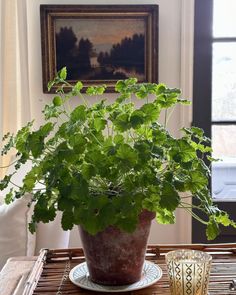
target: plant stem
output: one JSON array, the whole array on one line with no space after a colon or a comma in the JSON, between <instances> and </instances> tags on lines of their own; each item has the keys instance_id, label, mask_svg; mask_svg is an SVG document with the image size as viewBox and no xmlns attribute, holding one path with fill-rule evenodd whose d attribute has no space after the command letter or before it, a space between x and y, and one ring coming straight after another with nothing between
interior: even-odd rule
<instances>
[{"instance_id":1,"label":"plant stem","mask_svg":"<svg viewBox=\"0 0 236 295\"><path fill-rule=\"evenodd\" d=\"M188 195L190 196L184 196L180 198L182 199L192 198L194 196L192 195Z\"/></svg>"},{"instance_id":2,"label":"plant stem","mask_svg":"<svg viewBox=\"0 0 236 295\"><path fill-rule=\"evenodd\" d=\"M167 124L167 118L168 112L166 108L165 110L165 114L164 125L166 128Z\"/></svg>"},{"instance_id":3,"label":"plant stem","mask_svg":"<svg viewBox=\"0 0 236 295\"><path fill-rule=\"evenodd\" d=\"M110 131L108 121L108 119L106 125L107 125L107 129L108 137L110 136Z\"/></svg>"},{"instance_id":4,"label":"plant stem","mask_svg":"<svg viewBox=\"0 0 236 295\"><path fill-rule=\"evenodd\" d=\"M10 180L9 182L13 185L19 188L21 188L21 187Z\"/></svg>"},{"instance_id":5,"label":"plant stem","mask_svg":"<svg viewBox=\"0 0 236 295\"><path fill-rule=\"evenodd\" d=\"M9 167L16 163L18 160L16 160L11 163L5 166L0 166L0 169L8 168Z\"/></svg>"},{"instance_id":6,"label":"plant stem","mask_svg":"<svg viewBox=\"0 0 236 295\"><path fill-rule=\"evenodd\" d=\"M88 102L80 92L79 97L82 98L83 101L87 108L89 108L89 106Z\"/></svg>"},{"instance_id":7,"label":"plant stem","mask_svg":"<svg viewBox=\"0 0 236 295\"><path fill-rule=\"evenodd\" d=\"M191 214L193 218L194 218L203 224L207 225L208 223L195 214L192 210L188 210L190 209L184 206L181 206L181 204L180 204L180 208L182 208L186 210L187 212Z\"/></svg>"},{"instance_id":8,"label":"plant stem","mask_svg":"<svg viewBox=\"0 0 236 295\"><path fill-rule=\"evenodd\" d=\"M171 117L175 109L173 107L172 109L168 115L166 121L166 126L168 124L169 120Z\"/></svg>"}]
</instances>

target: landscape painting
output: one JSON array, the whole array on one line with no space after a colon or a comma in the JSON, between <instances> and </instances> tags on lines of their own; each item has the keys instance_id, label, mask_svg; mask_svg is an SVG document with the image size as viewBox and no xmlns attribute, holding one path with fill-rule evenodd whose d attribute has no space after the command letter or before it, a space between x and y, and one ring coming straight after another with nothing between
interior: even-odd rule
<instances>
[{"instance_id":1,"label":"landscape painting","mask_svg":"<svg viewBox=\"0 0 236 295\"><path fill-rule=\"evenodd\" d=\"M48 82L53 79L58 71L66 66L67 68L67 81L73 85L79 80L83 82L84 86L83 91L90 85L99 84L105 84L108 86L107 90L113 92L117 80L126 79L132 77L138 78L138 82L158 82L158 5L40 5L41 29L42 59L43 87L44 93L55 92L57 87L52 87L50 92L47 87Z\"/></svg>"},{"instance_id":2,"label":"landscape painting","mask_svg":"<svg viewBox=\"0 0 236 295\"><path fill-rule=\"evenodd\" d=\"M95 19L92 21L88 19L81 19L75 20L64 19L56 21L56 59L57 71L66 65L68 72L68 78L71 80L110 80L125 79L131 77L137 77L140 82L145 80L145 24L143 20L135 19L106 19Z\"/></svg>"}]
</instances>

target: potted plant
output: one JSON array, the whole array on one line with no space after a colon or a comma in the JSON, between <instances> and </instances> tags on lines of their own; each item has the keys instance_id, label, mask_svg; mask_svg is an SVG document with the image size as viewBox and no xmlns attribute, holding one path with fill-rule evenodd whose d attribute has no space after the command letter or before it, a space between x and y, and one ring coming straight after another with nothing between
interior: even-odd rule
<instances>
[{"instance_id":1,"label":"potted plant","mask_svg":"<svg viewBox=\"0 0 236 295\"><path fill-rule=\"evenodd\" d=\"M115 87L118 96L114 102L108 103L105 98L105 86L92 86L87 88L85 97L81 92L83 85L79 82L72 86L66 82L66 68L63 68L49 84L49 90L54 84L59 87L52 103L46 105L43 111L45 124L33 131L33 120L18 131L16 135L6 134L3 139L6 143L2 151L2 155L7 154L10 149L16 148L16 160L13 164L16 170L28 161L32 161L32 168L24 178L22 186L16 186L6 195L5 202L9 203L24 196L27 191L33 194L29 206L34 205L34 212L28 229L34 233L38 222L50 222L55 218L57 211L62 211L61 225L64 230L70 230L75 225L79 225L87 262L92 280L104 284L126 284L139 280L141 273L151 221L155 216L158 222L164 224L175 222L175 211L178 207L186 209L195 218L206 225L206 234L209 239L214 239L219 233L219 224L236 226L229 218L228 214L218 209L213 203L208 187L210 171L205 163L204 158L211 162L209 139L204 136L203 130L195 127L181 129L183 135L176 139L169 133L167 127L168 115L176 104L189 104L188 100L180 99L180 90L167 88L164 84L144 83L138 84L135 78L118 81ZM196 198L194 207L205 215L206 219L201 219L192 209L186 198ZM12 174L4 177L0 184L0 190L5 189L11 182ZM75 96L79 104L70 111L69 102ZM98 102L90 101L86 96L102 97ZM161 113L164 113L164 124L157 123ZM143 100L141 108L135 106L136 100ZM43 185L43 189L34 189L39 182ZM65 87L70 88L69 93L64 91Z\"/></svg>"}]
</instances>

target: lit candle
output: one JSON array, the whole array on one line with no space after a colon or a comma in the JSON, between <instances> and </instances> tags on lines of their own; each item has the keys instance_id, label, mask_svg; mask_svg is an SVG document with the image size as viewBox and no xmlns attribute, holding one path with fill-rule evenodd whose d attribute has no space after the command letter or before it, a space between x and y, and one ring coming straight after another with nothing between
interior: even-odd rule
<instances>
[{"instance_id":1,"label":"lit candle","mask_svg":"<svg viewBox=\"0 0 236 295\"><path fill-rule=\"evenodd\" d=\"M171 295L207 295L210 272L211 263L212 259L211 255L201 251L191 250L178 250L167 253L166 258L168 273L170 284Z\"/></svg>"}]
</instances>

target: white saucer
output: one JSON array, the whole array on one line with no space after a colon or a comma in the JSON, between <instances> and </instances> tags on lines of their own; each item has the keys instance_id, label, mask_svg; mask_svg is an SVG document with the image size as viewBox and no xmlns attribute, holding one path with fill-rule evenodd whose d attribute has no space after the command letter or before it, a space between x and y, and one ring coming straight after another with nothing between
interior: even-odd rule
<instances>
[{"instance_id":1,"label":"white saucer","mask_svg":"<svg viewBox=\"0 0 236 295\"><path fill-rule=\"evenodd\" d=\"M135 283L127 285L119 286L110 286L100 285L93 282L89 279L89 275L86 262L80 264L73 268L70 272L69 277L72 282L76 285L82 288L94 291L103 292L121 292L132 291L148 287L158 281L162 276L162 272L161 268L157 265L149 261L144 261L143 272L141 280Z\"/></svg>"}]
</instances>

